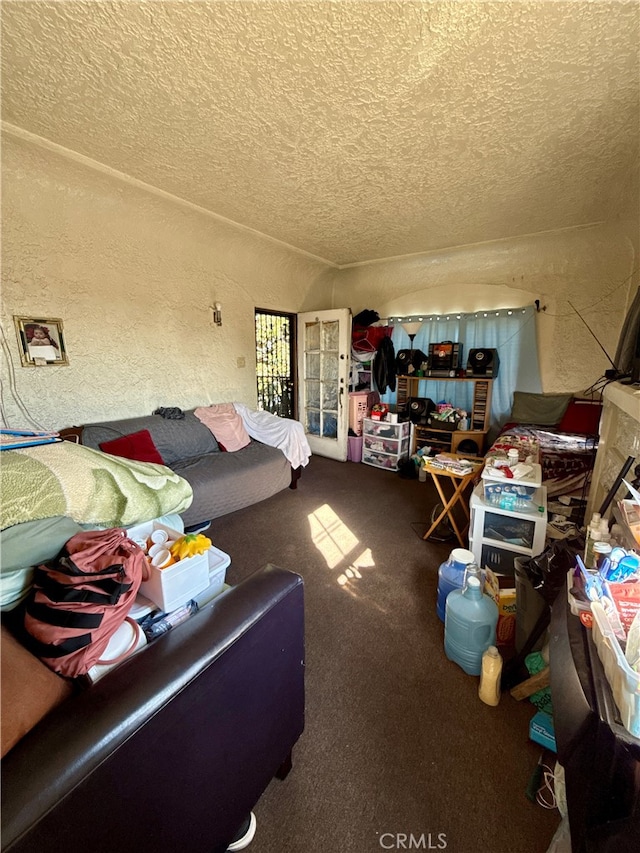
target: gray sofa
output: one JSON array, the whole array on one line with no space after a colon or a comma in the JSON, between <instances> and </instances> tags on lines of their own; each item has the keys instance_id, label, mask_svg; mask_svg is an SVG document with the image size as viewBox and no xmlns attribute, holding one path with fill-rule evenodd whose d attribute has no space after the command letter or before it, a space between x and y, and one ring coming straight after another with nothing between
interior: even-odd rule
<instances>
[{"instance_id":1,"label":"gray sofa","mask_svg":"<svg viewBox=\"0 0 640 853\"><path fill-rule=\"evenodd\" d=\"M147 429L165 464L189 482L193 490L193 503L182 515L186 527L193 526L246 507L272 496L285 488L295 488L302 469L293 470L281 450L252 439L248 446L233 452L222 452L212 432L189 410L183 419L165 418L158 414L85 425L77 430L82 444L98 450L103 443Z\"/></svg>"}]
</instances>

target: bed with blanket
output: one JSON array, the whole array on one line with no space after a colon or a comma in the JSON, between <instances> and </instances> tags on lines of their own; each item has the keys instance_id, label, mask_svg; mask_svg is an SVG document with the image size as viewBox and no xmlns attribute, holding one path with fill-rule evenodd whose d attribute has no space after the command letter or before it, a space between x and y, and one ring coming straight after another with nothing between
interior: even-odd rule
<instances>
[{"instance_id":1,"label":"bed with blanket","mask_svg":"<svg viewBox=\"0 0 640 853\"><path fill-rule=\"evenodd\" d=\"M564 495L585 498L588 488L597 450L599 422L602 406L600 400L584 399L565 394L536 394L515 392L511 414L487 453L486 458L506 456L508 449L515 447L520 451L521 457L540 463L542 468L542 482L549 498Z\"/></svg>"},{"instance_id":2,"label":"bed with blanket","mask_svg":"<svg viewBox=\"0 0 640 853\"><path fill-rule=\"evenodd\" d=\"M193 499L192 487L184 478L167 467L153 463L122 458L66 441L2 451L0 462L0 488L2 495L0 518L0 547L2 554L0 569L0 609L12 609L25 597L31 587L33 567L56 556L69 538L85 529L128 527L171 514L177 518L189 508Z\"/></svg>"}]
</instances>

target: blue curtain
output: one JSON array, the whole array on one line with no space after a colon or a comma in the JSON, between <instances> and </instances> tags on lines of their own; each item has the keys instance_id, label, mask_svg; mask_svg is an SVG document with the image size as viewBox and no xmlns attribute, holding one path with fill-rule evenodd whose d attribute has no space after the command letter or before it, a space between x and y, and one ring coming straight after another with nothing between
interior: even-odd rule
<instances>
[{"instance_id":1,"label":"blue curtain","mask_svg":"<svg viewBox=\"0 0 640 853\"><path fill-rule=\"evenodd\" d=\"M469 351L475 348L496 348L500 361L498 376L494 381L491 408L491 425L496 426L505 421L511 410L514 390L539 393L541 389L535 323L536 308L531 306L525 308L503 309L465 314L433 315L416 315L390 318L389 322L393 327L392 339L396 353L401 349L411 349L410 339L401 322L421 320L422 324L414 339L413 348L428 354L429 344L445 341L459 342L463 345L462 364L465 368ZM431 398L434 402L447 401L459 408L470 410L473 396L473 383L452 383L429 379L420 382L418 395ZM393 406L396 401L396 392L387 392L381 399Z\"/></svg>"}]
</instances>

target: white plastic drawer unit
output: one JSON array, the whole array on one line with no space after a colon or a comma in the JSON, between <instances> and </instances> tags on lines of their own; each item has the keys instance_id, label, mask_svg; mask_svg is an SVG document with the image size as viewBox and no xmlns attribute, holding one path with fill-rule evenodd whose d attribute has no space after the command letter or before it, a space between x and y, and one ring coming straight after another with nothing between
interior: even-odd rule
<instances>
[{"instance_id":1,"label":"white plastic drawer unit","mask_svg":"<svg viewBox=\"0 0 640 853\"><path fill-rule=\"evenodd\" d=\"M384 420L380 421L369 418L364 418L364 434L384 439L398 440L406 438L409 439L411 422L391 423Z\"/></svg>"},{"instance_id":2,"label":"white plastic drawer unit","mask_svg":"<svg viewBox=\"0 0 640 853\"><path fill-rule=\"evenodd\" d=\"M475 515L478 520L479 534L482 539L490 539L498 543L503 543L507 547L513 546L531 549L534 545L536 530L536 520L523 517L522 513L515 515L509 515L490 510ZM479 535L474 530L474 536Z\"/></svg>"},{"instance_id":3,"label":"white plastic drawer unit","mask_svg":"<svg viewBox=\"0 0 640 853\"><path fill-rule=\"evenodd\" d=\"M408 422L394 424L383 421L377 421L366 417L363 422L363 446L362 461L367 464L389 470L397 471L401 461L409 456L410 448L410 423Z\"/></svg>"},{"instance_id":4,"label":"white plastic drawer unit","mask_svg":"<svg viewBox=\"0 0 640 853\"><path fill-rule=\"evenodd\" d=\"M397 455L404 444L408 449L409 438L403 439L397 439L383 438L379 436L369 435L365 433L363 437L363 444L365 448L374 451L388 453Z\"/></svg>"},{"instance_id":5,"label":"white plastic drawer unit","mask_svg":"<svg viewBox=\"0 0 640 853\"><path fill-rule=\"evenodd\" d=\"M471 549L483 567L487 566L500 573L512 574L514 559L519 556L535 556L542 552L545 548L547 515L546 508L546 488L541 487L540 494L541 502L536 502L530 511L510 511L496 507L483 498L482 484L474 489L470 499L471 522L470 527L470 537ZM542 512L536 507L542 506Z\"/></svg>"}]
</instances>

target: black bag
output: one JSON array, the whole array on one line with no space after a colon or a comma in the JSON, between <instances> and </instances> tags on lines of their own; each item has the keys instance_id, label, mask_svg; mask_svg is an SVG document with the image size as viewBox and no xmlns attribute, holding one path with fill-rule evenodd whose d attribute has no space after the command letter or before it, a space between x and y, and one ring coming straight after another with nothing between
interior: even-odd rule
<instances>
[{"instance_id":1,"label":"black bag","mask_svg":"<svg viewBox=\"0 0 640 853\"><path fill-rule=\"evenodd\" d=\"M568 571L576 566L576 556L584 551L584 537L579 534L577 536L554 540L538 555L522 562L522 566L533 588L543 597L547 604L552 605L561 589L563 588Z\"/></svg>"}]
</instances>

